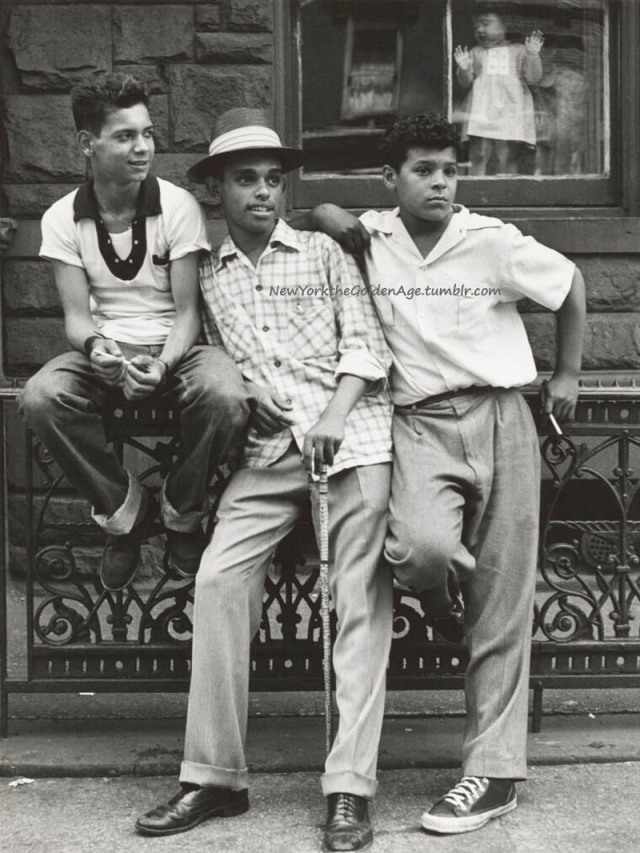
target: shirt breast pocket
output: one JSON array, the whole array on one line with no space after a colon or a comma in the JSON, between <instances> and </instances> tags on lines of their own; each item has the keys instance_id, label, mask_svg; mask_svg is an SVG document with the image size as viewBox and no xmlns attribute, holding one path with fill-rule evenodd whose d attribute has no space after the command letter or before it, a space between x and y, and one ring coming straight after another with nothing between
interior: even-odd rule
<instances>
[{"instance_id":1,"label":"shirt breast pocket","mask_svg":"<svg viewBox=\"0 0 640 853\"><path fill-rule=\"evenodd\" d=\"M457 327L457 335L470 341L480 344L486 339L490 331L490 316L497 299L487 293L488 288L482 284L477 285L473 284L473 295L460 296L458 300Z\"/></svg>"},{"instance_id":2,"label":"shirt breast pocket","mask_svg":"<svg viewBox=\"0 0 640 853\"><path fill-rule=\"evenodd\" d=\"M495 297L489 295L489 289L484 282L472 281L466 277L458 280L442 279L432 286L432 289L425 298L426 308L434 319L440 337L452 337L470 339L478 338L486 333L488 312L495 301Z\"/></svg>"},{"instance_id":3,"label":"shirt breast pocket","mask_svg":"<svg viewBox=\"0 0 640 853\"><path fill-rule=\"evenodd\" d=\"M335 355L337 348L337 331L332 304L322 299L302 298L290 304L287 309L288 327L288 341L290 350L293 357L299 360L322 356L323 357Z\"/></svg>"},{"instance_id":4,"label":"shirt breast pocket","mask_svg":"<svg viewBox=\"0 0 640 853\"><path fill-rule=\"evenodd\" d=\"M164 256L160 256L153 254L150 265L151 269L152 279L155 283L155 289L160 291L165 292L170 290L170 260L167 253L166 259Z\"/></svg>"}]
</instances>

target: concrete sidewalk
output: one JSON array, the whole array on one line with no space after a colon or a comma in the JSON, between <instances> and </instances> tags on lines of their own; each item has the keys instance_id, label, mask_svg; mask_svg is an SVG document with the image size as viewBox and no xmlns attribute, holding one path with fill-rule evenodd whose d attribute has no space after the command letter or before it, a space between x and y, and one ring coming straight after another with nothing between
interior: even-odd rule
<instances>
[{"instance_id":1,"label":"concrete sidewalk","mask_svg":"<svg viewBox=\"0 0 640 853\"><path fill-rule=\"evenodd\" d=\"M38 779L30 784L9 789L6 779L0 782L0 848L6 853L174 853L312 853L320 853L325 810L316 773L254 774L251 784L249 813L229 819L208 821L187 833L160 839L138 837L132 828L138 815L166 799L176 791L175 781L164 778ZM380 787L372 812L375 837L369 853L615 853L636 853L640 847L638 796L640 792L640 763L533 767L529 781L519 787L519 808L476 832L455 836L431 836L419 829L419 817L426 807L458 779L452 770L397 770L380 772Z\"/></svg>"},{"instance_id":2,"label":"concrete sidewalk","mask_svg":"<svg viewBox=\"0 0 640 853\"><path fill-rule=\"evenodd\" d=\"M137 816L175 793L182 749L186 695L11 696L10 736L0 743L0 847L10 853L96 853L164 851L231 853L313 853L320 850L325 807L318 784L323 762L324 727L320 694L252 694L247 751L252 773L250 813L236 818L210 821L188 833L164 839L141 839L132 828ZM639 690L609 691L549 692L542 733L529 735L530 779L519 786L519 809L479 831L461 836L439 837L425 834L419 827L420 814L459 779L460 745L464 721L462 695L456 692L390 694L380 750L380 786L373 813L376 836L370 853L599 853L636 853L640 848L640 785Z\"/></svg>"},{"instance_id":3,"label":"concrete sidewalk","mask_svg":"<svg viewBox=\"0 0 640 853\"><path fill-rule=\"evenodd\" d=\"M36 695L10 696L11 718L8 738L0 742L0 776L24 775L42 777L144 775L176 775L181 761L187 698L185 694ZM545 713L541 734L529 734L529 759L532 766L586 763L640 762L640 689L609 691L550 691L545 700ZM380 751L381 769L455 768L459 766L465 702L460 691L389 693ZM247 750L248 763L254 772L317 772L322 768L324 743L323 696L316 693L251 694Z\"/></svg>"},{"instance_id":4,"label":"concrete sidewalk","mask_svg":"<svg viewBox=\"0 0 640 853\"><path fill-rule=\"evenodd\" d=\"M0 776L58 777L63 776L177 775L182 754L184 723L181 718L160 720L104 720L16 721L11 724L9 737L0 744ZM640 743L638 719L635 715L618 714L593 716L573 715L546 718L542 733L529 735L529 758L531 766L590 763L640 762ZM320 771L323 765L324 723L320 717L254 717L249 722L247 753L249 765L254 773ZM385 719L378 766L382 769L455 768L459 767L463 722L461 717L427 718L400 717Z\"/></svg>"}]
</instances>

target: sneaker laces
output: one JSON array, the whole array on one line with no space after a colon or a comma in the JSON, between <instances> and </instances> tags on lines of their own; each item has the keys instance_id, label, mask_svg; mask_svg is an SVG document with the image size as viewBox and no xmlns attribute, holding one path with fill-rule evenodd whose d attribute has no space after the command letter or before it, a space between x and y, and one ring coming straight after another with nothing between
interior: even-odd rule
<instances>
[{"instance_id":1,"label":"sneaker laces","mask_svg":"<svg viewBox=\"0 0 640 853\"><path fill-rule=\"evenodd\" d=\"M487 790L489 783L488 778L483 777L465 776L443 797L443 800L459 808L463 808L473 805Z\"/></svg>"}]
</instances>

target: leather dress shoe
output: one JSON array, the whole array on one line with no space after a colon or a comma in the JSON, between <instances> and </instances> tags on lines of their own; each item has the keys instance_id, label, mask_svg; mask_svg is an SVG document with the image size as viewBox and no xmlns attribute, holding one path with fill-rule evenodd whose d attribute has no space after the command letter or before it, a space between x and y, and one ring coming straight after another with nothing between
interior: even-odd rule
<instances>
[{"instance_id":1,"label":"leather dress shoe","mask_svg":"<svg viewBox=\"0 0 640 853\"><path fill-rule=\"evenodd\" d=\"M229 817L241 814L249 810L248 789L238 790L210 786L194 788L190 786L184 788L167 803L159 806L141 816L134 825L140 835L159 836L169 835L190 830L206 819L217 817Z\"/></svg>"},{"instance_id":2,"label":"leather dress shoe","mask_svg":"<svg viewBox=\"0 0 640 853\"><path fill-rule=\"evenodd\" d=\"M182 532L167 528L166 531L170 563L181 576L192 577L197 573L202 555L207 545L207 539L203 530L198 526L195 530Z\"/></svg>"},{"instance_id":3,"label":"leather dress shoe","mask_svg":"<svg viewBox=\"0 0 640 853\"><path fill-rule=\"evenodd\" d=\"M373 832L368 813L368 802L366 798L349 793L336 793L328 795L328 816L324 834L324 844L329 851L351 851L363 849L373 841Z\"/></svg>"},{"instance_id":4,"label":"leather dress shoe","mask_svg":"<svg viewBox=\"0 0 640 853\"><path fill-rule=\"evenodd\" d=\"M107 534L100 567L100 578L103 585L108 591L116 591L124 589L134 578L139 561L142 541L163 532L162 525L158 518L159 509L156 499L148 493L144 497L138 517L130 532L123 535Z\"/></svg>"},{"instance_id":5,"label":"leather dress shoe","mask_svg":"<svg viewBox=\"0 0 640 853\"><path fill-rule=\"evenodd\" d=\"M420 596L420 601L425 617L426 623L432 627L435 633L449 642L459 644L464 642L465 638L464 613L464 606L461 594L457 592L454 596L452 604L449 610L443 613L434 613L430 610L428 593Z\"/></svg>"}]
</instances>

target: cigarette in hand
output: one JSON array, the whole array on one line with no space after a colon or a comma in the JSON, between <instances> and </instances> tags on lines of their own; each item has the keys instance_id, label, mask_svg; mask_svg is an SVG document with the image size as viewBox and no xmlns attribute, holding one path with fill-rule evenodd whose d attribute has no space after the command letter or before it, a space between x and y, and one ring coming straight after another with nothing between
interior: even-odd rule
<instances>
[{"instance_id":1,"label":"cigarette in hand","mask_svg":"<svg viewBox=\"0 0 640 853\"><path fill-rule=\"evenodd\" d=\"M557 435L563 435L562 431L556 419L552 413L549 413L548 416L551 424L553 428Z\"/></svg>"},{"instance_id":2,"label":"cigarette in hand","mask_svg":"<svg viewBox=\"0 0 640 853\"><path fill-rule=\"evenodd\" d=\"M96 350L93 354L98 358L107 361L116 362L120 362L126 365L130 363L124 356L105 352L101 350Z\"/></svg>"}]
</instances>

